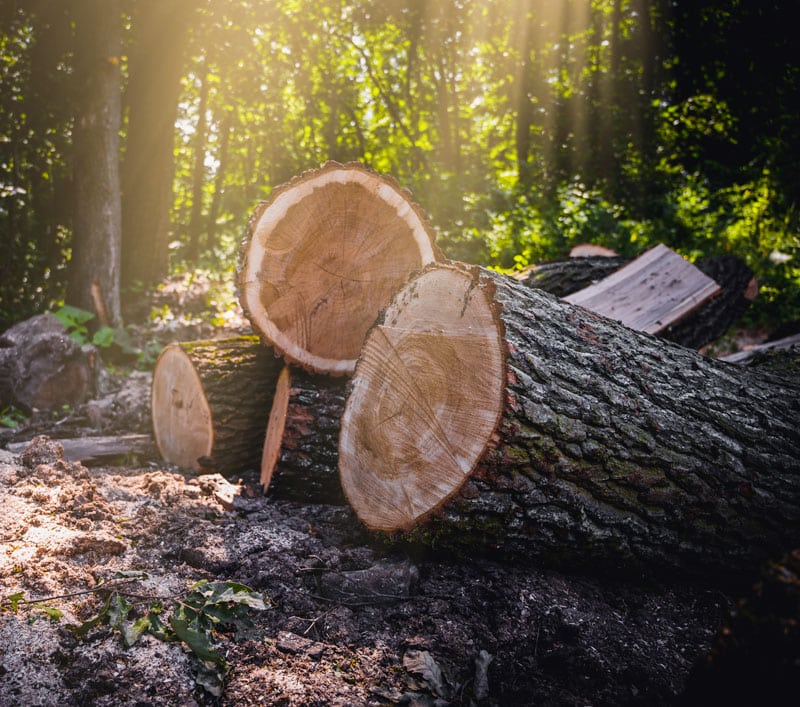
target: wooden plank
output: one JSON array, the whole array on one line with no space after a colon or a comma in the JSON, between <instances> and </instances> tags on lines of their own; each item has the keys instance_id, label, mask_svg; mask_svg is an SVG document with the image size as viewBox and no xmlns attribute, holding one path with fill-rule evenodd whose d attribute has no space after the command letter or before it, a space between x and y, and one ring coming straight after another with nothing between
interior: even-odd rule
<instances>
[{"instance_id":1,"label":"wooden plank","mask_svg":"<svg viewBox=\"0 0 800 707\"><path fill-rule=\"evenodd\" d=\"M569 303L578 305L637 330L654 334L663 330L721 291L719 285L684 258L663 244L659 244L604 279L564 298Z\"/></svg>"},{"instance_id":2,"label":"wooden plank","mask_svg":"<svg viewBox=\"0 0 800 707\"><path fill-rule=\"evenodd\" d=\"M137 434L128 435L54 439L53 441L60 443L64 451L63 458L67 461L79 461L87 465L95 466L114 459L132 455L146 457L150 459L158 459L158 454L150 435ZM8 444L8 451L14 454L19 454L29 445L30 441Z\"/></svg>"},{"instance_id":3,"label":"wooden plank","mask_svg":"<svg viewBox=\"0 0 800 707\"><path fill-rule=\"evenodd\" d=\"M720 360L735 363L745 363L759 353L774 350L785 350L796 346L800 348L800 334L796 334L774 341L756 345L731 354L720 357Z\"/></svg>"}]
</instances>

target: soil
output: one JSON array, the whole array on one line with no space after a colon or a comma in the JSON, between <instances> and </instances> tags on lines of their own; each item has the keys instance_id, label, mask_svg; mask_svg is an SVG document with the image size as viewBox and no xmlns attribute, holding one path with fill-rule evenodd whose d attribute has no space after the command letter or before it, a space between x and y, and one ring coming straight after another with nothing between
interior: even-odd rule
<instances>
[{"instance_id":1,"label":"soil","mask_svg":"<svg viewBox=\"0 0 800 707\"><path fill-rule=\"evenodd\" d=\"M92 467L63 459L54 437L148 432L149 373L137 373L105 386L105 394L57 420L42 414L3 441L35 438L20 456L0 449L0 705L303 705L678 705L693 665L705 656L733 605L733 596L717 588L639 577L636 581L519 565L495 558L442 556L421 548L388 543L364 530L347 506L300 504L263 495L254 469L236 478L192 474L164 464L154 454L114 460ZM268 609L248 612L246 631L219 627L212 640L228 666L222 687L208 686L208 670L183 641L165 641L147 633L127 648L120 630L105 620L78 637L71 630L102 610L109 596L125 595L139 617L156 600L168 607L199 580L241 583L266 598Z\"/></svg>"}]
</instances>

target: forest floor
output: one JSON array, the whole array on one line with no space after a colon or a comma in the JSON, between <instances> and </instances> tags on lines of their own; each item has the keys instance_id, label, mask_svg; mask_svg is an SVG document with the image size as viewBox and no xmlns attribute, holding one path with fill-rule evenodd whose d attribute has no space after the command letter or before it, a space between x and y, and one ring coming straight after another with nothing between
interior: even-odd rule
<instances>
[{"instance_id":1,"label":"forest floor","mask_svg":"<svg viewBox=\"0 0 800 707\"><path fill-rule=\"evenodd\" d=\"M385 543L364 530L346 506L293 504L263 495L252 470L235 479L186 473L146 454L89 467L59 458L58 445L38 438L19 456L0 449L0 705L419 705L677 705L693 665L704 657L735 599L719 589L641 577L636 582L513 564L489 557L458 558ZM72 410L69 420L33 419L1 441L29 439L35 434L83 436L148 432L149 373L113 377L105 396ZM158 616L166 624L192 601L192 584L208 580L198 589L233 587L234 596L254 606L241 614L236 631L220 623L207 638L153 630L134 641L137 618ZM192 338L209 332L202 327L172 331L176 338ZM207 603L202 619L226 618ZM204 662L190 648L213 649Z\"/></svg>"}]
</instances>

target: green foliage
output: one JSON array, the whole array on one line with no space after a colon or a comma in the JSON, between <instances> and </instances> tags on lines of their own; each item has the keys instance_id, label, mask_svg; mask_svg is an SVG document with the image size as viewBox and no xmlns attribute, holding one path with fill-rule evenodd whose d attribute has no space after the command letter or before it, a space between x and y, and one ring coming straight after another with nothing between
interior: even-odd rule
<instances>
[{"instance_id":1,"label":"green foliage","mask_svg":"<svg viewBox=\"0 0 800 707\"><path fill-rule=\"evenodd\" d=\"M270 608L270 601L261 594L238 582L202 580L194 583L180 596L163 598L147 597L125 590L124 585L148 579L148 574L138 571L119 571L107 584L102 582L96 588L59 597L50 597L38 600L28 600L22 591L6 596L0 603L0 610L18 614L21 608L37 609L49 620L59 622L64 613L46 602L82 594L105 593L106 597L102 607L97 613L79 625L71 625L67 627L76 638L84 638L97 628L105 627L119 633L124 646L129 648L137 643L146 633L161 641L181 641L197 659L197 683L215 696L220 696L229 667L224 657L217 649L215 635L222 630L235 629L238 636L247 636L252 630L250 611L262 611Z\"/></svg>"},{"instance_id":2,"label":"green foliage","mask_svg":"<svg viewBox=\"0 0 800 707\"><path fill-rule=\"evenodd\" d=\"M240 633L246 633L252 625L248 616L251 610L267 610L270 604L264 596L237 582L227 581L212 582L202 580L191 585L184 595L167 600L159 599L145 600L117 589L111 591L99 612L79 625L69 627L74 636L82 638L98 627L105 626L119 633L126 648L135 645L146 633L160 640L182 642L198 660L198 684L216 696L221 695L223 683L229 667L223 656L216 648L215 632L232 627ZM147 579L144 573L127 573L132 579Z\"/></svg>"},{"instance_id":3,"label":"green foliage","mask_svg":"<svg viewBox=\"0 0 800 707\"><path fill-rule=\"evenodd\" d=\"M756 304L760 315L781 320L797 316L796 197L800 183L800 109L795 88L800 78L791 25L784 20L782 3L641 3L484 0L480 3L341 0L224 3L212 0L191 12L187 58L180 82L174 151L153 161L172 159L174 170L170 256L173 272L201 267L228 273L235 264L242 230L254 207L278 185L328 159L359 160L410 188L440 234L440 246L451 257L507 269L565 255L576 242L595 242L632 256L660 240L689 256L727 251L746 259L762 280L764 299ZM0 13L0 229L6 246L0 268L0 327L62 299L71 244L69 163L72 111L81 89L70 81L73 33L70 11L49 2L34 12L17 3ZM132 31L157 4L132 5L123 30L131 53L150 38ZM102 347L120 334L95 332ZM123 75L130 86L135 65L123 62ZM129 214L156 204L125 203ZM148 93L129 91L130 100L145 100ZM123 148L132 127L122 125Z\"/></svg>"},{"instance_id":4,"label":"green foliage","mask_svg":"<svg viewBox=\"0 0 800 707\"><path fill-rule=\"evenodd\" d=\"M26 415L20 410L12 406L11 406L0 409L0 427L15 429L26 419Z\"/></svg>"}]
</instances>

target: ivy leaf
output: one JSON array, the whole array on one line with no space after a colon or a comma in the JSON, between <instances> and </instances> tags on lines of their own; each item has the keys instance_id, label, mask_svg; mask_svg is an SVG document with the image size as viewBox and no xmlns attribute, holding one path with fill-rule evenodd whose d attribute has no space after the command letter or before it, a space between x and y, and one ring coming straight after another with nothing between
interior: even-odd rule
<instances>
[{"instance_id":1,"label":"ivy leaf","mask_svg":"<svg viewBox=\"0 0 800 707\"><path fill-rule=\"evenodd\" d=\"M212 646L210 632L202 630L193 622L186 619L182 611L177 611L170 617L170 624L177 637L187 645L200 660L211 662L216 665L225 665L224 659Z\"/></svg>"},{"instance_id":2,"label":"ivy leaf","mask_svg":"<svg viewBox=\"0 0 800 707\"><path fill-rule=\"evenodd\" d=\"M13 613L17 613L19 606L20 602L25 602L24 593L22 592L18 592L8 596L6 599L10 607L10 609Z\"/></svg>"},{"instance_id":3,"label":"ivy leaf","mask_svg":"<svg viewBox=\"0 0 800 707\"><path fill-rule=\"evenodd\" d=\"M50 621L59 622L63 617L63 612L56 608L48 606L41 606L42 610Z\"/></svg>"},{"instance_id":4,"label":"ivy leaf","mask_svg":"<svg viewBox=\"0 0 800 707\"><path fill-rule=\"evenodd\" d=\"M66 627L76 637L80 638L88 634L94 628L108 621L111 596L106 601L104 605L98 613L81 624L77 626L71 625Z\"/></svg>"},{"instance_id":5,"label":"ivy leaf","mask_svg":"<svg viewBox=\"0 0 800 707\"><path fill-rule=\"evenodd\" d=\"M92 338L92 343L96 346L103 348L108 348L113 343L115 335L115 330L109 326L103 326L96 331Z\"/></svg>"},{"instance_id":6,"label":"ivy leaf","mask_svg":"<svg viewBox=\"0 0 800 707\"><path fill-rule=\"evenodd\" d=\"M110 627L121 629L122 625L127 619L132 606L124 597L117 593L113 593L108 608L108 623Z\"/></svg>"},{"instance_id":7,"label":"ivy leaf","mask_svg":"<svg viewBox=\"0 0 800 707\"><path fill-rule=\"evenodd\" d=\"M132 622L126 622L121 625L120 629L125 647L128 648L137 643L141 636L151 628L151 615L148 613Z\"/></svg>"}]
</instances>

